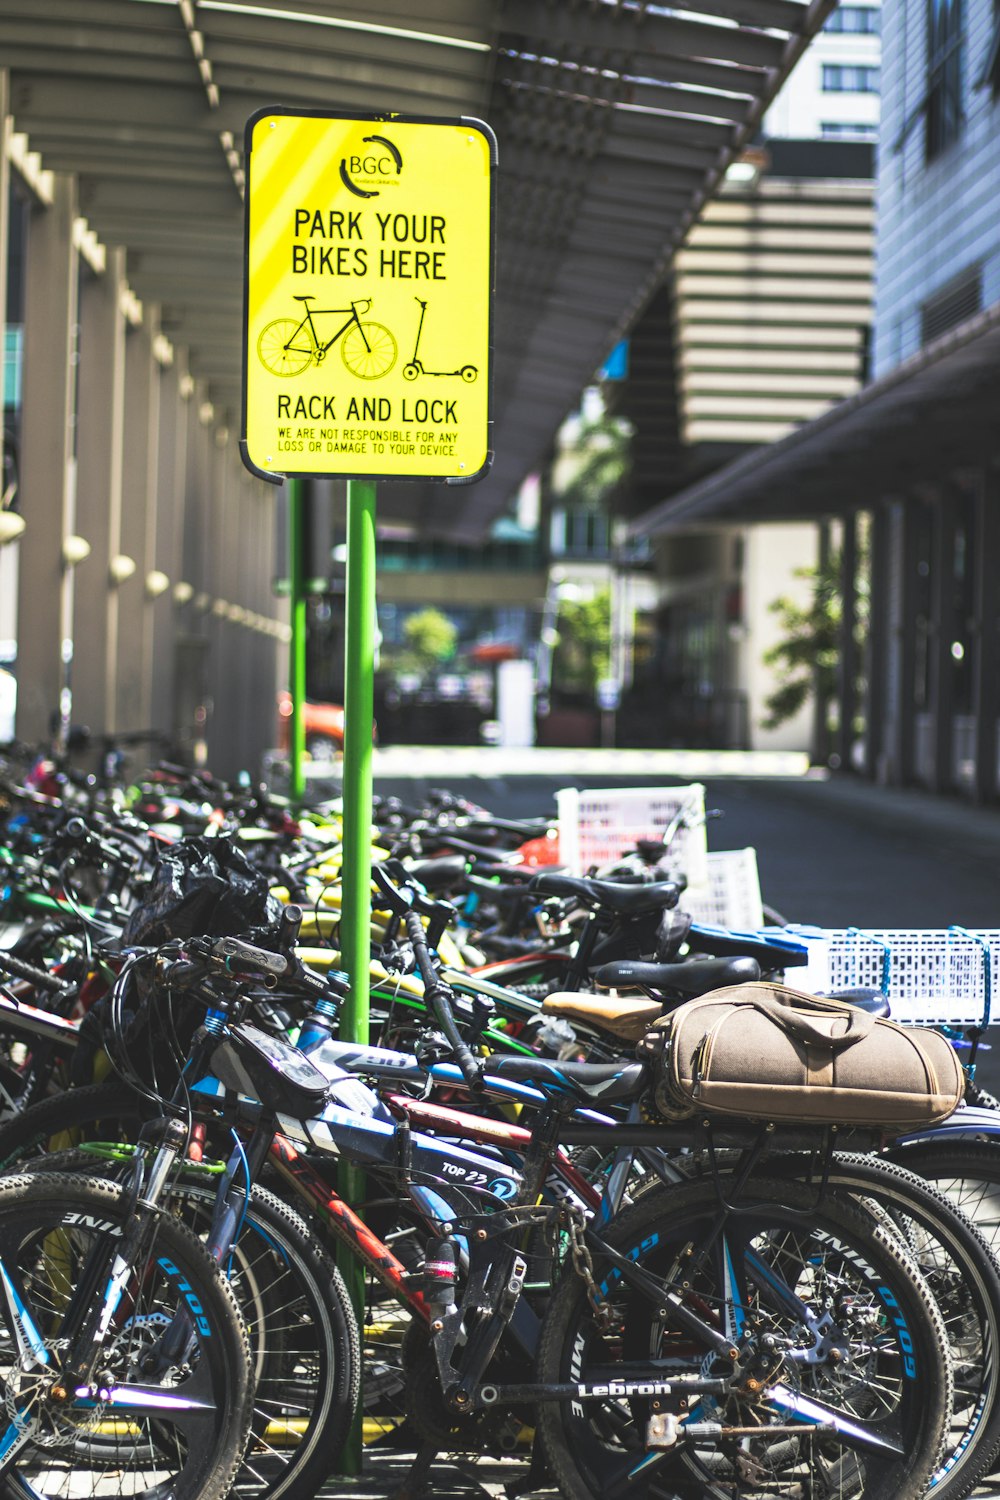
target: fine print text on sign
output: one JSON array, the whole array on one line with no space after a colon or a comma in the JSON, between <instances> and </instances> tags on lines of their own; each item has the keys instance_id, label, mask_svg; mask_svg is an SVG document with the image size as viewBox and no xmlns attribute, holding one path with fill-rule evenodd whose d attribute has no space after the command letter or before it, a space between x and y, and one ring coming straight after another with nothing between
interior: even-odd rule
<instances>
[{"instance_id":1,"label":"fine print text on sign","mask_svg":"<svg viewBox=\"0 0 1000 1500\"><path fill-rule=\"evenodd\" d=\"M267 475L437 478L460 483L480 478L489 467L493 169L497 158L490 128L477 121L294 114L276 108L255 114L246 126L248 163L244 354L243 455L249 467Z\"/></svg>"}]
</instances>

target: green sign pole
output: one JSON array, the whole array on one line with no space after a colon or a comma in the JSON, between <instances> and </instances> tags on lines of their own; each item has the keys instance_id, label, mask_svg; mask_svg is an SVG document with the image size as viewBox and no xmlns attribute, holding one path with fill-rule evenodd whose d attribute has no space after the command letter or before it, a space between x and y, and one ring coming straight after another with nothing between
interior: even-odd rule
<instances>
[{"instance_id":1,"label":"green sign pole","mask_svg":"<svg viewBox=\"0 0 1000 1500\"><path fill-rule=\"evenodd\" d=\"M289 479L287 483L291 637L289 663L289 690L291 701L291 714L289 725L290 795L294 804L301 804L304 793L304 706L306 687L306 608L304 538L305 525L303 485L301 479Z\"/></svg>"},{"instance_id":2,"label":"green sign pole","mask_svg":"<svg viewBox=\"0 0 1000 1500\"><path fill-rule=\"evenodd\" d=\"M345 667L345 730L343 776L343 843L341 941L342 964L351 980L351 992L341 1008L339 1032L341 1040L367 1043L369 1035L371 884L372 748L376 598L375 538L376 487L373 482L352 480L347 483L347 534ZM337 1260L352 1297L361 1328L364 1324L364 1267L343 1248ZM364 1174L357 1165L342 1163L339 1175L340 1192L350 1205L364 1202ZM360 1416L342 1457L342 1471L349 1475L360 1474L362 1451Z\"/></svg>"}]
</instances>

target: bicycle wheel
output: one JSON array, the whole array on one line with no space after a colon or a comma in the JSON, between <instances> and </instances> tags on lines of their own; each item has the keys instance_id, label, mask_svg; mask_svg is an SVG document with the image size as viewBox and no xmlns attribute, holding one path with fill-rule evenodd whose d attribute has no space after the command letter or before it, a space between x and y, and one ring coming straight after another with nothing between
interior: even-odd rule
<instances>
[{"instance_id":1,"label":"bicycle wheel","mask_svg":"<svg viewBox=\"0 0 1000 1500\"><path fill-rule=\"evenodd\" d=\"M237 1471L250 1428L252 1392L248 1343L232 1291L193 1234L167 1217L157 1222L153 1242L126 1285L108 1329L95 1393L65 1397L57 1377L65 1343L61 1335L77 1289L109 1266L129 1217L118 1185L66 1174L8 1178L0 1184L0 1262L44 1347L43 1364L23 1352L8 1315L0 1332L0 1379L3 1385L3 1492L11 1500L80 1500L85 1495L126 1497L130 1500L224 1500ZM161 1340L180 1307L188 1318L189 1336L181 1355L165 1355Z\"/></svg>"},{"instance_id":2,"label":"bicycle wheel","mask_svg":"<svg viewBox=\"0 0 1000 1500\"><path fill-rule=\"evenodd\" d=\"M69 1090L61 1095L43 1099L0 1125L0 1171L16 1171L19 1163L90 1140L133 1142L141 1125L158 1113L157 1107L127 1086L112 1082Z\"/></svg>"},{"instance_id":3,"label":"bicycle wheel","mask_svg":"<svg viewBox=\"0 0 1000 1500\"><path fill-rule=\"evenodd\" d=\"M268 1190L256 1187L228 1267L228 1277L247 1327L255 1380L251 1441L234 1485L242 1500L311 1500L331 1472L347 1440L359 1395L361 1361L359 1332L344 1282L333 1262L299 1215ZM214 1188L179 1182L170 1199L195 1234L207 1233L215 1201Z\"/></svg>"},{"instance_id":4,"label":"bicycle wheel","mask_svg":"<svg viewBox=\"0 0 1000 1500\"><path fill-rule=\"evenodd\" d=\"M541 1382L598 1387L598 1398L541 1403L539 1430L553 1472L565 1496L628 1500L800 1496L863 1500L918 1500L938 1465L951 1406L951 1370L941 1315L915 1267L890 1235L847 1198L830 1191L817 1206L815 1190L795 1182L755 1177L746 1188L747 1204L726 1214L722 1233L716 1182L707 1178L648 1194L618 1219L606 1239L622 1259L595 1270L612 1318L607 1334L598 1329L582 1279L572 1269L564 1273L546 1316L537 1358ZM682 1306L734 1341L740 1357L719 1360L679 1321L670 1304ZM682 1376L725 1380L726 1395L694 1395L687 1406L669 1384ZM634 1369L647 1384L652 1363L664 1388L649 1395L602 1393ZM673 1447L650 1446L650 1420L666 1412L677 1416L677 1440ZM636 1287L627 1278L629 1261L653 1279Z\"/></svg>"},{"instance_id":5,"label":"bicycle wheel","mask_svg":"<svg viewBox=\"0 0 1000 1500\"><path fill-rule=\"evenodd\" d=\"M257 347L258 358L268 372L279 377L287 377L300 374L313 362L315 351L310 335L303 331L301 323L291 318L281 318L267 324L258 338Z\"/></svg>"},{"instance_id":6,"label":"bicycle wheel","mask_svg":"<svg viewBox=\"0 0 1000 1500\"><path fill-rule=\"evenodd\" d=\"M969 1218L995 1256L1000 1255L1000 1142L981 1142L942 1139L909 1146L894 1147L889 1154L891 1159L924 1178L957 1209ZM956 1407L961 1405L964 1390L970 1383L968 1373L960 1357L956 1362ZM981 1464L976 1471L980 1478L988 1471ZM997 1485L991 1481L989 1495L996 1495ZM992 1331L992 1326L984 1321L984 1334ZM995 1359L999 1359L995 1344L990 1351ZM990 1310L997 1315L997 1305L994 1301ZM993 1464L997 1465L997 1451L993 1454Z\"/></svg>"},{"instance_id":7,"label":"bicycle wheel","mask_svg":"<svg viewBox=\"0 0 1000 1500\"><path fill-rule=\"evenodd\" d=\"M365 321L352 325L341 340L341 350L343 362L350 373L362 379L372 379L384 377L394 366L397 356L397 345L394 337L386 327L377 322Z\"/></svg>"},{"instance_id":8,"label":"bicycle wheel","mask_svg":"<svg viewBox=\"0 0 1000 1500\"><path fill-rule=\"evenodd\" d=\"M255 1185L239 1237L225 1269L249 1335L255 1387L251 1443L235 1481L240 1496L260 1500L310 1500L330 1473L347 1438L359 1396L361 1357L357 1324L343 1280L329 1255L301 1217L271 1192ZM79 1133L95 1140L95 1130L103 1127L114 1142L133 1138L139 1123L134 1095L101 1087L73 1092L66 1099L74 1129L64 1131L60 1139ZM203 1237L211 1226L216 1184L181 1176L169 1189L170 1208L195 1235ZM96 1157L84 1150L72 1149L20 1160L22 1171L71 1171L94 1175L118 1174L122 1163ZM77 1095L94 1097L81 1103L97 1109L96 1124L91 1125ZM117 1098L121 1111L116 1115L110 1100Z\"/></svg>"},{"instance_id":9,"label":"bicycle wheel","mask_svg":"<svg viewBox=\"0 0 1000 1500\"><path fill-rule=\"evenodd\" d=\"M942 1461L933 1481L934 1500L959 1500L991 1469L1000 1448L1000 1270L986 1241L951 1193L950 1163L927 1160L927 1172L916 1163L911 1167L905 1150L898 1153L898 1164L883 1157L844 1156L833 1159L829 1180L833 1187L863 1196L877 1214L888 1216L894 1229L917 1264L942 1313L954 1369L955 1397ZM966 1203L983 1202L986 1183L959 1176L966 1188ZM946 1178L941 1192L923 1178L934 1179L943 1168ZM994 1199L1000 1186L1000 1156L998 1152L993 1167L995 1175Z\"/></svg>"}]
</instances>

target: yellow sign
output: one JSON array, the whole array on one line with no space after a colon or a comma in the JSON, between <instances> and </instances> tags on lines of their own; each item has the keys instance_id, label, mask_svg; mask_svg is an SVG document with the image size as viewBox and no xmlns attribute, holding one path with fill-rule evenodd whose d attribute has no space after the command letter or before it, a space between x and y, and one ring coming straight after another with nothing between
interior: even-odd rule
<instances>
[{"instance_id":1,"label":"yellow sign","mask_svg":"<svg viewBox=\"0 0 1000 1500\"><path fill-rule=\"evenodd\" d=\"M393 115L354 117L291 113L276 108L255 114L247 125L246 268L244 314L243 457L257 474L441 479L463 483L482 477L491 463L490 392L493 170L496 160L495 138L487 125L473 120L422 120Z\"/></svg>"}]
</instances>

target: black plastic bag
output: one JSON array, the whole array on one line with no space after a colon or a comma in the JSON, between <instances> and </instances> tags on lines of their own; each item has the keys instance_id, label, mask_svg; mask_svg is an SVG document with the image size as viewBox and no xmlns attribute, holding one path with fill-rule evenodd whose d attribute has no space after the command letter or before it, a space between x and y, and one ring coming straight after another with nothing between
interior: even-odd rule
<instances>
[{"instance_id":1,"label":"black plastic bag","mask_svg":"<svg viewBox=\"0 0 1000 1500\"><path fill-rule=\"evenodd\" d=\"M220 935L235 934L274 923L280 915L280 904L269 895L268 879L254 867L236 843L229 837L212 838L191 837L169 847L160 855L144 899L128 916L123 936L124 945L154 946L170 940L203 934Z\"/></svg>"}]
</instances>

